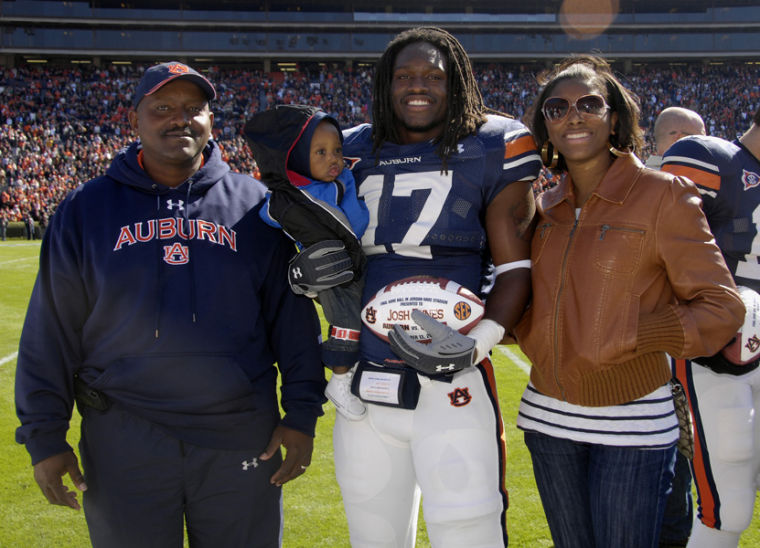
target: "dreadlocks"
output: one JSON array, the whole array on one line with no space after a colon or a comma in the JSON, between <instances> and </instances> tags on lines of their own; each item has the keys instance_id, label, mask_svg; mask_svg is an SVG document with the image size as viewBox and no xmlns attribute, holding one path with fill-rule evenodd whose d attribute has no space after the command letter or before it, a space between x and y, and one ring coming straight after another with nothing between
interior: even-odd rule
<instances>
[{"instance_id":1,"label":"dreadlocks","mask_svg":"<svg viewBox=\"0 0 760 548\"><path fill-rule=\"evenodd\" d=\"M468 56L458 40L445 30L435 27L418 27L402 32L391 41L377 64L374 84L373 119L373 152L377 152L385 141L400 143L400 138L397 131L391 97L391 85L395 61L398 54L403 48L412 43L425 42L437 47L446 58L447 90L447 108L448 122L438 140L437 154L443 159L443 169L446 170L447 160L461 139L476 132L479 126L485 122L485 107Z\"/></svg>"}]
</instances>

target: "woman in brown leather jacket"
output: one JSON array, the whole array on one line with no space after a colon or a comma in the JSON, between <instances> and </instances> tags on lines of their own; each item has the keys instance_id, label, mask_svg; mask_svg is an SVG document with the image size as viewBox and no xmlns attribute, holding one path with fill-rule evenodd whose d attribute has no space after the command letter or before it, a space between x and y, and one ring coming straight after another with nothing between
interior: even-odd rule
<instances>
[{"instance_id":1,"label":"woman in brown leather jacket","mask_svg":"<svg viewBox=\"0 0 760 548\"><path fill-rule=\"evenodd\" d=\"M520 345L533 364L529 384L522 399L518 420L531 454L537 484L555 547L656 547L666 496L671 480L679 429L669 382L671 375L666 353L679 358L716 354L733 336L743 321L744 307L701 211L699 193L690 181L645 168L636 155L642 145L638 101L612 74L609 64L599 57L584 56L567 59L547 78L533 108L532 129L545 164L564 173L561 183L538 198L538 222L531 246L533 302L514 332Z\"/></svg>"}]
</instances>

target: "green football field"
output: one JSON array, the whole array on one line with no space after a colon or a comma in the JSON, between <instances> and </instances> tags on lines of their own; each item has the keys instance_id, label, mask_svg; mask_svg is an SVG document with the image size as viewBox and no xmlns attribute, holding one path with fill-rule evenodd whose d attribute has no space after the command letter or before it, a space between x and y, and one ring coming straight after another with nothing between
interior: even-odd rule
<instances>
[{"instance_id":1,"label":"green football field","mask_svg":"<svg viewBox=\"0 0 760 548\"><path fill-rule=\"evenodd\" d=\"M48 504L34 482L28 455L14 440L14 431L17 425L13 400L13 383L18 341L25 310L36 272L39 242L14 241L0 242L0 387L0 517L0 548L75 548L89 546L83 513ZM332 463L331 431L335 414L334 408L329 403L325 408L325 416L319 420L312 464L305 475L284 487L285 522L284 548L349 547L347 528ZM509 451L506 478L511 500L508 515L510 546L532 548L552 546L532 474L529 456L515 423L520 397L528 378L525 358L515 346L499 346L494 353L496 376ZM755 507L755 520L743 537L740 546L746 548L760 546L760 502ZM417 547L429 547L421 518ZM75 446L78 438L78 421L76 417L69 436L71 444Z\"/></svg>"}]
</instances>

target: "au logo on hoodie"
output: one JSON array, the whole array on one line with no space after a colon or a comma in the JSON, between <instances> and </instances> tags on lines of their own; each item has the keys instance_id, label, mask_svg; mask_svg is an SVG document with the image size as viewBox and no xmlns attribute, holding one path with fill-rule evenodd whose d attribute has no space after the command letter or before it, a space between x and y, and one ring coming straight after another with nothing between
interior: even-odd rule
<instances>
[{"instance_id":1,"label":"au logo on hoodie","mask_svg":"<svg viewBox=\"0 0 760 548\"><path fill-rule=\"evenodd\" d=\"M163 247L164 251L164 255L163 259L167 264L176 265L187 264L189 261L189 253L188 246L176 242L171 245L167 245Z\"/></svg>"}]
</instances>

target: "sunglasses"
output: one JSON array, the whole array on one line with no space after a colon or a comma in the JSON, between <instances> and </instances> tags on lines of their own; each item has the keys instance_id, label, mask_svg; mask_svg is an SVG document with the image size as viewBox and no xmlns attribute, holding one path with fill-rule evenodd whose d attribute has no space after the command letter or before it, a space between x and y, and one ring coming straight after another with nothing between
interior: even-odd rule
<instances>
[{"instance_id":1,"label":"sunglasses","mask_svg":"<svg viewBox=\"0 0 760 548\"><path fill-rule=\"evenodd\" d=\"M594 94L590 94L578 98L573 105L566 98L556 97L551 97L545 100L542 109L545 118L552 123L556 123L565 119L570 112L571 108L575 109L579 116L584 117L591 116L602 117L610 107L606 104L605 99L600 95Z\"/></svg>"}]
</instances>

